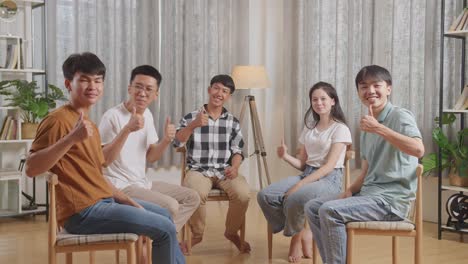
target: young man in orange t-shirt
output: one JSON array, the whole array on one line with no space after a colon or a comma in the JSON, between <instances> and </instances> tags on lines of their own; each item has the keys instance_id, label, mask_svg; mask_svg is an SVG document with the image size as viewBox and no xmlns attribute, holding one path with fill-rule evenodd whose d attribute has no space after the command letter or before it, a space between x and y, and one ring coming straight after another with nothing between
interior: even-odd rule
<instances>
[{"instance_id":1,"label":"young man in orange t-shirt","mask_svg":"<svg viewBox=\"0 0 468 264\"><path fill-rule=\"evenodd\" d=\"M62 67L65 79L65 85L70 94L69 103L49 114L40 124L26 163L26 174L33 177L45 172L50 171L58 175L59 183L57 189L57 216L59 224L65 228L69 233L80 234L133 233L150 237L153 241L152 258L152 263L186 263L178 244L175 227L168 210L147 202L133 199L119 191L106 181L102 173L102 167L107 165L113 160L105 159L101 146L101 139L96 125L87 117L91 108L102 96L104 87L105 67L99 58L94 54L86 52L79 54L73 54L67 58Z\"/></svg>"}]
</instances>

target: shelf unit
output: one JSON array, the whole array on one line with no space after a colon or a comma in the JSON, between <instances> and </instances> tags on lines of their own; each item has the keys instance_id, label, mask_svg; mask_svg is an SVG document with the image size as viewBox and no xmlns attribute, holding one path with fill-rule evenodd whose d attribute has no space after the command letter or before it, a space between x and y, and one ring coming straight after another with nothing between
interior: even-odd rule
<instances>
[{"instance_id":1,"label":"shelf unit","mask_svg":"<svg viewBox=\"0 0 468 264\"><path fill-rule=\"evenodd\" d=\"M456 39L461 41L461 49L460 82L461 88L460 93L463 89L465 84L466 54L465 55L466 46L466 38L468 35L468 31L464 30L455 32L445 32L445 4L446 0L442 0L441 5L441 25L440 64L440 72L439 95L439 118L445 113L451 113L460 115L460 126L462 130L465 127L464 120L468 110L464 110L444 109L443 100L444 92L444 42L446 38ZM445 185L442 184L442 170L439 166L438 173L438 239L442 239L442 232L445 231L455 232L460 234L462 239L462 234L468 233L468 229L456 230L454 227L445 225L442 222L442 199L442 191L458 192L459 194L468 193L468 188L455 186ZM442 158L440 150L438 152L438 157L439 163ZM463 0L463 8L467 7L467 0ZM442 123L439 121L439 127L442 128Z\"/></svg>"},{"instance_id":2,"label":"shelf unit","mask_svg":"<svg viewBox=\"0 0 468 264\"><path fill-rule=\"evenodd\" d=\"M0 80L19 79L31 81L37 78L41 78L40 82L47 95L48 86L46 70L47 66L46 61L47 56L46 51L46 4L45 0L15 0L18 6L18 13L15 22L8 22L0 21L0 24L5 23L5 28L7 31L0 32L0 40L4 41L8 44L15 43L19 49L18 60L22 65L17 64L15 68L0 68ZM0 169L17 169L17 171L11 173L11 175L0 174L0 218L7 217L30 215L43 214L47 216L48 210L47 186L44 184L46 192L45 203L41 204L35 203L39 208L32 210L23 210L22 206L25 201L24 197L32 197L32 201L36 201L36 177L29 181L22 171L22 167L18 168L18 163L28 152L32 142L32 139L21 139L21 130L20 109L15 107L0 107L0 125L2 125L4 118L8 115L12 115L16 117L17 132L14 139L0 140ZM32 183L31 195L22 192L25 183ZM35 43L34 34L36 30L40 31L42 38L39 42ZM40 17L41 23L39 24L33 19L36 11ZM33 59L40 59L39 63L34 63ZM35 47L41 47L39 52L34 50Z\"/></svg>"}]
</instances>

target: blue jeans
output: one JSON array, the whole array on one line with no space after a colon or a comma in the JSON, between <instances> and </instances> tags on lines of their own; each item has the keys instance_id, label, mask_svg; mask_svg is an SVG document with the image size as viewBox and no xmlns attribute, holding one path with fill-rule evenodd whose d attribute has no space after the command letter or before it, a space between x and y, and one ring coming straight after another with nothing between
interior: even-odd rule
<instances>
[{"instance_id":1,"label":"blue jeans","mask_svg":"<svg viewBox=\"0 0 468 264\"><path fill-rule=\"evenodd\" d=\"M342 188L342 169L335 169L330 173L317 181L306 184L285 199L284 194L292 187L302 179L316 171L317 168L306 165L306 168L301 175L288 177L280 181L267 186L258 193L257 198L259 204L267 220L271 226L274 233L277 233L284 229L283 234L286 236L292 236L301 231L304 227L305 220L304 213L304 205L309 201L323 195L340 193Z\"/></svg>"},{"instance_id":2,"label":"blue jeans","mask_svg":"<svg viewBox=\"0 0 468 264\"><path fill-rule=\"evenodd\" d=\"M152 263L173 264L181 264L185 263L185 259L179 247L175 227L168 210L151 203L135 199L135 201L144 207L144 209L118 203L112 198L106 198L72 216L65 222L64 227L69 233L78 234L95 234L118 233L131 233L147 236L153 240L152 245Z\"/></svg>"},{"instance_id":3,"label":"blue jeans","mask_svg":"<svg viewBox=\"0 0 468 264\"><path fill-rule=\"evenodd\" d=\"M337 195L322 197L309 201L304 208L306 214L315 240L319 249L323 263L332 264L346 264L346 259L347 236L345 224L349 222L358 221L401 221L402 219L391 211L390 205L378 198L370 196L362 196L358 194L348 198L337 200Z\"/></svg>"}]
</instances>

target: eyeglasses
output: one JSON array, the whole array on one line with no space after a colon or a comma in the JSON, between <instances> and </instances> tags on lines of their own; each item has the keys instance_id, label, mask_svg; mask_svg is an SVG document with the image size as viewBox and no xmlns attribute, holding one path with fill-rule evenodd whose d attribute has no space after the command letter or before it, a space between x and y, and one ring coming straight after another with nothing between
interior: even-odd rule
<instances>
[{"instance_id":1,"label":"eyeglasses","mask_svg":"<svg viewBox=\"0 0 468 264\"><path fill-rule=\"evenodd\" d=\"M144 94L150 95L157 92L157 89L151 88L151 86L146 86L146 87L142 85L137 84L132 86L132 87L136 89L137 92L142 92L142 91L146 93Z\"/></svg>"}]
</instances>

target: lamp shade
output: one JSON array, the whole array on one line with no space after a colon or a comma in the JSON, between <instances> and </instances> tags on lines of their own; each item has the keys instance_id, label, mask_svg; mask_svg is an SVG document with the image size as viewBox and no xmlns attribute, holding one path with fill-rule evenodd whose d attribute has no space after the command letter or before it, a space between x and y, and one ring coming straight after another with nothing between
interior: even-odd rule
<instances>
[{"instance_id":1,"label":"lamp shade","mask_svg":"<svg viewBox=\"0 0 468 264\"><path fill-rule=\"evenodd\" d=\"M240 65L234 67L231 75L235 83L236 89L241 89L262 88L269 88L270 84L266 71L264 66Z\"/></svg>"}]
</instances>

